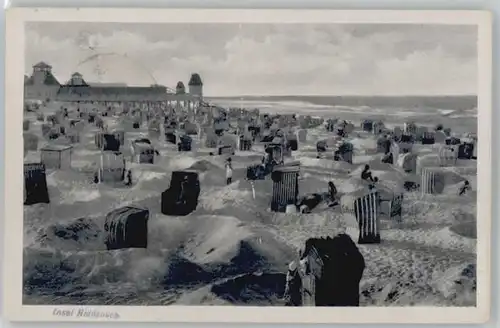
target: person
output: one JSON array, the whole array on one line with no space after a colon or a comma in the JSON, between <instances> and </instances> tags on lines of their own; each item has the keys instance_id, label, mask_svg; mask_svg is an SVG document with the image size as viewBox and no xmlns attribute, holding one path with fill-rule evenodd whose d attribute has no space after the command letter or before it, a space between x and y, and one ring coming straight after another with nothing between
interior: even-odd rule
<instances>
[{"instance_id":1,"label":"person","mask_svg":"<svg viewBox=\"0 0 500 328\"><path fill-rule=\"evenodd\" d=\"M319 205L323 200L324 199L323 194L322 194L315 193L304 196L299 203L299 211L304 214L307 213L311 213L311 211Z\"/></svg>"},{"instance_id":2,"label":"person","mask_svg":"<svg viewBox=\"0 0 500 328\"><path fill-rule=\"evenodd\" d=\"M328 182L328 193L327 197L328 197L330 201L328 205L330 208L339 204L337 200L337 196L338 192L335 185L334 185L333 181L329 181L331 182Z\"/></svg>"},{"instance_id":3,"label":"person","mask_svg":"<svg viewBox=\"0 0 500 328\"><path fill-rule=\"evenodd\" d=\"M373 181L369 186L369 190L371 191L375 189L376 188L375 186L378 181L379 181L378 178L379 177L375 177L374 179L373 177Z\"/></svg>"},{"instance_id":4,"label":"person","mask_svg":"<svg viewBox=\"0 0 500 328\"><path fill-rule=\"evenodd\" d=\"M266 149L265 155L263 157L263 164L266 166L271 163L272 154L270 149Z\"/></svg>"},{"instance_id":5,"label":"person","mask_svg":"<svg viewBox=\"0 0 500 328\"><path fill-rule=\"evenodd\" d=\"M372 182L374 182L374 180L372 176L372 174L370 170L370 166L367 164L366 164L363 171L362 171L361 175L361 179L364 180L368 181L369 179Z\"/></svg>"},{"instance_id":6,"label":"person","mask_svg":"<svg viewBox=\"0 0 500 328\"><path fill-rule=\"evenodd\" d=\"M240 150L247 150L246 147L246 141L243 135L240 134L239 136Z\"/></svg>"},{"instance_id":7,"label":"person","mask_svg":"<svg viewBox=\"0 0 500 328\"><path fill-rule=\"evenodd\" d=\"M341 159L340 152L339 150L335 150L334 155L334 161L340 161Z\"/></svg>"},{"instance_id":8,"label":"person","mask_svg":"<svg viewBox=\"0 0 500 328\"><path fill-rule=\"evenodd\" d=\"M307 214L311 212L310 211L309 207L305 204L301 203L299 206L299 212L303 214Z\"/></svg>"},{"instance_id":9,"label":"person","mask_svg":"<svg viewBox=\"0 0 500 328\"><path fill-rule=\"evenodd\" d=\"M382 164L383 163L393 164L393 154L391 152L387 151L386 152L382 160Z\"/></svg>"},{"instance_id":10,"label":"person","mask_svg":"<svg viewBox=\"0 0 500 328\"><path fill-rule=\"evenodd\" d=\"M132 173L130 169L127 172L125 185L130 186L132 183Z\"/></svg>"},{"instance_id":11,"label":"person","mask_svg":"<svg viewBox=\"0 0 500 328\"><path fill-rule=\"evenodd\" d=\"M185 176L184 177L180 184L180 190L177 201L179 202L177 203L185 203L186 201L187 194L188 182L188 178L189 177Z\"/></svg>"},{"instance_id":12,"label":"person","mask_svg":"<svg viewBox=\"0 0 500 328\"><path fill-rule=\"evenodd\" d=\"M329 195L331 202L334 202L336 198L337 192L338 194L336 187L333 182L334 181L330 181L329 183L328 181L328 187Z\"/></svg>"},{"instance_id":13,"label":"person","mask_svg":"<svg viewBox=\"0 0 500 328\"><path fill-rule=\"evenodd\" d=\"M232 183L232 175L233 171L232 166L232 159L230 158L228 158L226 164L225 163L226 171L226 184L228 185Z\"/></svg>"},{"instance_id":14,"label":"person","mask_svg":"<svg viewBox=\"0 0 500 328\"><path fill-rule=\"evenodd\" d=\"M463 186L460 188L459 195L464 195L467 191L471 189L471 187L468 180L465 180Z\"/></svg>"},{"instance_id":15,"label":"person","mask_svg":"<svg viewBox=\"0 0 500 328\"><path fill-rule=\"evenodd\" d=\"M270 166L270 154L267 152L266 152L262 159L262 162L259 168L258 166L257 169L260 175L261 174L266 175Z\"/></svg>"}]
</instances>

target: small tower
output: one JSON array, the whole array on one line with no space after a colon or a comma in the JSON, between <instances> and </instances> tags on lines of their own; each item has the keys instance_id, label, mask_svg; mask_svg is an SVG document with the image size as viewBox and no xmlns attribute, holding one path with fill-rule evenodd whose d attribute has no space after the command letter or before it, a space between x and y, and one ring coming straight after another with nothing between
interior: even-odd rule
<instances>
[{"instance_id":1,"label":"small tower","mask_svg":"<svg viewBox=\"0 0 500 328\"><path fill-rule=\"evenodd\" d=\"M33 76L32 74L33 79L33 83L36 85L40 85L45 84L45 81L47 77L52 75L51 72L52 67L49 65L43 62L39 62L39 63L33 66Z\"/></svg>"},{"instance_id":2,"label":"small tower","mask_svg":"<svg viewBox=\"0 0 500 328\"><path fill-rule=\"evenodd\" d=\"M203 96L203 84L200 75L197 73L193 73L190 79L188 84L189 88L189 93L194 96L197 96L201 99Z\"/></svg>"},{"instance_id":3,"label":"small tower","mask_svg":"<svg viewBox=\"0 0 500 328\"><path fill-rule=\"evenodd\" d=\"M78 73L80 72L76 72L74 73L73 73L69 82L70 85L77 86L82 86L87 85L83 78L82 74Z\"/></svg>"},{"instance_id":4,"label":"small tower","mask_svg":"<svg viewBox=\"0 0 500 328\"><path fill-rule=\"evenodd\" d=\"M181 81L179 81L176 86L176 94L185 94L186 90L185 92L185 86L183 82Z\"/></svg>"},{"instance_id":5,"label":"small tower","mask_svg":"<svg viewBox=\"0 0 500 328\"><path fill-rule=\"evenodd\" d=\"M24 84L25 86L25 97L33 99L46 100L53 99L56 95L60 87L60 83L58 81L52 73L52 67L44 62L40 62L33 66L33 72L31 76L27 79L26 79Z\"/></svg>"}]
</instances>

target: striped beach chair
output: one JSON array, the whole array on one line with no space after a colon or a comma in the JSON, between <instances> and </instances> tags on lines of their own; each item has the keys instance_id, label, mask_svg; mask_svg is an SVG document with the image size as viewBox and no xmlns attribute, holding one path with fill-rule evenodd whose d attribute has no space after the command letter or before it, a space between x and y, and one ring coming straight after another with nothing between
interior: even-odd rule
<instances>
[{"instance_id":1,"label":"striped beach chair","mask_svg":"<svg viewBox=\"0 0 500 328\"><path fill-rule=\"evenodd\" d=\"M402 207L404 198L404 194L396 194L398 195L394 195L389 205L389 217L392 218L396 219L398 221L402 221Z\"/></svg>"},{"instance_id":2,"label":"striped beach chair","mask_svg":"<svg viewBox=\"0 0 500 328\"><path fill-rule=\"evenodd\" d=\"M273 186L271 204L271 210L275 212L285 212L287 205L296 204L299 191L298 179L300 171L300 166L295 165L293 166L281 166L275 167L271 175Z\"/></svg>"},{"instance_id":3,"label":"striped beach chair","mask_svg":"<svg viewBox=\"0 0 500 328\"><path fill-rule=\"evenodd\" d=\"M100 155L99 167L98 172L98 182L118 182L124 180L125 168L125 158L121 152L107 151L103 151Z\"/></svg>"},{"instance_id":4,"label":"striped beach chair","mask_svg":"<svg viewBox=\"0 0 500 328\"><path fill-rule=\"evenodd\" d=\"M445 184L444 173L437 168L422 168L421 175L421 190L423 195L428 194L440 194L443 192Z\"/></svg>"},{"instance_id":5,"label":"striped beach chair","mask_svg":"<svg viewBox=\"0 0 500 328\"><path fill-rule=\"evenodd\" d=\"M341 198L341 206L344 217L352 227L359 231L358 244L367 244L380 243L379 202L379 193L375 191L362 195L351 194L345 195Z\"/></svg>"}]
</instances>

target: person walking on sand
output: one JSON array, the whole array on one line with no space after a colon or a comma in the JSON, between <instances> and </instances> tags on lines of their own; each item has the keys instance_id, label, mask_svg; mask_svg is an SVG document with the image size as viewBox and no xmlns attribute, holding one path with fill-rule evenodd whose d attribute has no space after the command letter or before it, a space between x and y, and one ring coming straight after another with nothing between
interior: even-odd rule
<instances>
[{"instance_id":1,"label":"person walking on sand","mask_svg":"<svg viewBox=\"0 0 500 328\"><path fill-rule=\"evenodd\" d=\"M130 169L127 172L126 178L125 185L130 186L132 185L132 173Z\"/></svg>"},{"instance_id":2,"label":"person walking on sand","mask_svg":"<svg viewBox=\"0 0 500 328\"><path fill-rule=\"evenodd\" d=\"M226 171L226 184L228 185L232 183L232 175L233 173L232 162L231 158L228 158L225 165Z\"/></svg>"},{"instance_id":3,"label":"person walking on sand","mask_svg":"<svg viewBox=\"0 0 500 328\"><path fill-rule=\"evenodd\" d=\"M465 194L467 191L471 189L471 187L468 180L465 180L463 185L460 189L459 194L460 196Z\"/></svg>"}]
</instances>

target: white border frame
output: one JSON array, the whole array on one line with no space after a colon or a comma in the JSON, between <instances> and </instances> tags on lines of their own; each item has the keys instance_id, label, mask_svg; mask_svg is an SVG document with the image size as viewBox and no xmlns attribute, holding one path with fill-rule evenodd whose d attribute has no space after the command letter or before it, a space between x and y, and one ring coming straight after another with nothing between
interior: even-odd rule
<instances>
[{"instance_id":1,"label":"white border frame","mask_svg":"<svg viewBox=\"0 0 500 328\"><path fill-rule=\"evenodd\" d=\"M6 32L5 137L5 193L4 312L7 319L13 321L74 321L163 322L300 323L483 323L489 320L491 299L491 233L492 187L491 154L492 132L492 20L491 13L486 11L438 10L413 11L399 10L329 10L237 9L135 9L87 8L83 9L11 8L6 10ZM83 307L71 306L22 306L23 213L22 198L22 188L8 186L22 186L23 149L22 144L24 48L24 25L25 21L55 21L181 23L191 22L220 23L403 23L478 25L478 130L479 144L478 179L477 210L477 276L477 306L473 308L457 307L363 307L353 308L309 307L172 306L84 306L84 308L120 314L118 319L108 319L53 316L53 309L75 309Z\"/></svg>"}]
</instances>

